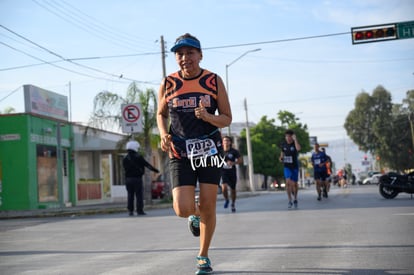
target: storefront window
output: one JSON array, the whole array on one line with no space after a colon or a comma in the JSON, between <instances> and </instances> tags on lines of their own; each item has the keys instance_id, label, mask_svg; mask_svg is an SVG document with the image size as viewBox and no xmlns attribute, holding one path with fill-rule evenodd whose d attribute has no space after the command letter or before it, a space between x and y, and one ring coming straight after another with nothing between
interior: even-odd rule
<instances>
[{"instance_id":1,"label":"storefront window","mask_svg":"<svg viewBox=\"0 0 414 275\"><path fill-rule=\"evenodd\" d=\"M114 185L125 185L125 177L123 165L123 161L124 155L116 155L116 160L114 163L115 167L114 168Z\"/></svg>"},{"instance_id":2,"label":"storefront window","mask_svg":"<svg viewBox=\"0 0 414 275\"><path fill-rule=\"evenodd\" d=\"M100 166L99 158L99 154L96 152L80 152L78 157L79 177L81 179L97 179L101 178L99 172L99 164Z\"/></svg>"},{"instance_id":3,"label":"storefront window","mask_svg":"<svg viewBox=\"0 0 414 275\"><path fill-rule=\"evenodd\" d=\"M57 166L56 147L43 145L37 145L37 164L38 186L38 198L39 202L53 202L58 201L58 195L57 172Z\"/></svg>"}]
</instances>

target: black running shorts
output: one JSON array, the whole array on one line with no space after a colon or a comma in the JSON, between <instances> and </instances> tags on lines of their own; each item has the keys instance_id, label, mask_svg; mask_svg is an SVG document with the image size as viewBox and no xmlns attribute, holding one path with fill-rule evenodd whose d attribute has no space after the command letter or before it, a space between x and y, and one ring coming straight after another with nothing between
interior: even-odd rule
<instances>
[{"instance_id":1,"label":"black running shorts","mask_svg":"<svg viewBox=\"0 0 414 275\"><path fill-rule=\"evenodd\" d=\"M231 189L235 189L236 187L237 180L237 176L235 175L228 174L223 173L222 176L222 183L224 184L228 184L228 185Z\"/></svg>"},{"instance_id":2,"label":"black running shorts","mask_svg":"<svg viewBox=\"0 0 414 275\"><path fill-rule=\"evenodd\" d=\"M218 162L209 158L203 163L197 162L192 163L190 159L184 158L183 159L171 158L170 161L170 172L172 183L173 188L181 186L197 186L197 181L200 183L219 184L221 175L220 167L216 165Z\"/></svg>"},{"instance_id":3,"label":"black running shorts","mask_svg":"<svg viewBox=\"0 0 414 275\"><path fill-rule=\"evenodd\" d=\"M326 181L327 177L327 172L325 171L318 171L314 170L314 179L317 180Z\"/></svg>"}]
</instances>

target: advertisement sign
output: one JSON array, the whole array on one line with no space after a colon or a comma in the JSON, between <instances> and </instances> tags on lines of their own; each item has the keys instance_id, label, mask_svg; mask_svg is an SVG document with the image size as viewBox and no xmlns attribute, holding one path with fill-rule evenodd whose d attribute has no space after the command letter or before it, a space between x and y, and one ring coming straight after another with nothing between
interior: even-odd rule
<instances>
[{"instance_id":1,"label":"advertisement sign","mask_svg":"<svg viewBox=\"0 0 414 275\"><path fill-rule=\"evenodd\" d=\"M25 112L37 114L58 119L63 120L68 120L68 101L67 97L32 85L24 85Z\"/></svg>"}]
</instances>

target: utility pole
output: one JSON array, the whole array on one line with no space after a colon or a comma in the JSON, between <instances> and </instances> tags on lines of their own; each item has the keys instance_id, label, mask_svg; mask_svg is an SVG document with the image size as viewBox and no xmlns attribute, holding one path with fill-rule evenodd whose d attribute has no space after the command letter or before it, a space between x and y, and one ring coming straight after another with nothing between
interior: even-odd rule
<instances>
[{"instance_id":1,"label":"utility pole","mask_svg":"<svg viewBox=\"0 0 414 275\"><path fill-rule=\"evenodd\" d=\"M411 131L411 135L413 148L414 150L414 128L413 124L414 120L414 112L410 112L408 115L408 118L410 123Z\"/></svg>"},{"instance_id":2,"label":"utility pole","mask_svg":"<svg viewBox=\"0 0 414 275\"><path fill-rule=\"evenodd\" d=\"M169 161L168 154L162 153L161 152L160 159L160 165L162 168L160 170L163 175L165 179L169 173ZM166 58L165 48L165 44L163 35L162 34L160 38L161 44L162 72L163 79L165 79L167 75L166 74L166 66L165 62ZM170 184L168 192L168 197L172 197L172 187Z\"/></svg>"},{"instance_id":3,"label":"utility pole","mask_svg":"<svg viewBox=\"0 0 414 275\"><path fill-rule=\"evenodd\" d=\"M163 78L167 77L166 76L166 69L165 60L166 56L165 51L164 39L162 35L161 36L160 40L161 42L161 50L162 66Z\"/></svg>"},{"instance_id":4,"label":"utility pole","mask_svg":"<svg viewBox=\"0 0 414 275\"><path fill-rule=\"evenodd\" d=\"M71 92L71 82L69 81L68 87L69 85L69 90L68 95L69 93L69 122L72 122L72 107Z\"/></svg>"},{"instance_id":5,"label":"utility pole","mask_svg":"<svg viewBox=\"0 0 414 275\"><path fill-rule=\"evenodd\" d=\"M246 97L244 100L245 113L246 117L246 139L247 145L248 163L249 179L251 192L255 192L254 179L254 177L253 172L254 174L253 163L252 152L250 134L249 123L248 119L247 102Z\"/></svg>"}]
</instances>

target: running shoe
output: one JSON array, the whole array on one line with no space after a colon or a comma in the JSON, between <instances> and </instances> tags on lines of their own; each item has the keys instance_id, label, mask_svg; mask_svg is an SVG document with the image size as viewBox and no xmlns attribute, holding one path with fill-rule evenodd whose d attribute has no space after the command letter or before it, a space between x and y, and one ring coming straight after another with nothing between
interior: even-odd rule
<instances>
[{"instance_id":1,"label":"running shoe","mask_svg":"<svg viewBox=\"0 0 414 275\"><path fill-rule=\"evenodd\" d=\"M234 214L236 211L236 209L234 204L232 204L231 206L231 210Z\"/></svg>"},{"instance_id":2,"label":"running shoe","mask_svg":"<svg viewBox=\"0 0 414 275\"><path fill-rule=\"evenodd\" d=\"M213 270L211 266L211 263L208 257L201 256L197 256L197 271L194 273L197 275L208 274L212 274L213 272Z\"/></svg>"},{"instance_id":3,"label":"running shoe","mask_svg":"<svg viewBox=\"0 0 414 275\"><path fill-rule=\"evenodd\" d=\"M226 201L225 199L224 208L228 208L229 202L228 198Z\"/></svg>"},{"instance_id":4,"label":"running shoe","mask_svg":"<svg viewBox=\"0 0 414 275\"><path fill-rule=\"evenodd\" d=\"M296 200L294 200L293 205L294 203L294 208L298 208L298 201Z\"/></svg>"},{"instance_id":5,"label":"running shoe","mask_svg":"<svg viewBox=\"0 0 414 275\"><path fill-rule=\"evenodd\" d=\"M328 194L325 188L323 191L323 197L326 198L328 197Z\"/></svg>"},{"instance_id":6,"label":"running shoe","mask_svg":"<svg viewBox=\"0 0 414 275\"><path fill-rule=\"evenodd\" d=\"M320 202L321 198L320 194L317 198L318 202L319 200Z\"/></svg>"},{"instance_id":7,"label":"running shoe","mask_svg":"<svg viewBox=\"0 0 414 275\"><path fill-rule=\"evenodd\" d=\"M192 215L188 217L188 225L189 229L195 238L196 237L200 236L200 217L198 216Z\"/></svg>"},{"instance_id":8,"label":"running shoe","mask_svg":"<svg viewBox=\"0 0 414 275\"><path fill-rule=\"evenodd\" d=\"M290 201L289 200L288 207L290 209L291 209L293 205L294 204Z\"/></svg>"}]
</instances>

